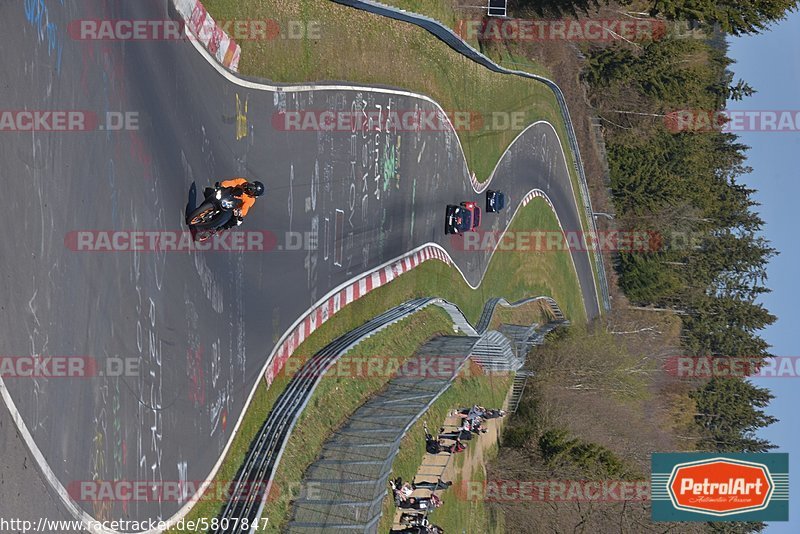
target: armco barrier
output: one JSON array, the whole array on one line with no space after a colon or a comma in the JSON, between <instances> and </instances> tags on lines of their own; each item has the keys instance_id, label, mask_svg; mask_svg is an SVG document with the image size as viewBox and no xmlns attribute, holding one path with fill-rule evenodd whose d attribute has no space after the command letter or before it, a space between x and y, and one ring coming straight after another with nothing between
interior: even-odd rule
<instances>
[{"instance_id":1,"label":"armco barrier","mask_svg":"<svg viewBox=\"0 0 800 534\"><path fill-rule=\"evenodd\" d=\"M235 526L246 520L250 526L259 522L268 493L252 492L250 488L269 488L291 433L325 372L343 355L367 338L397 322L433 304L442 308L465 335L440 342L440 354L452 356L463 352L452 344L468 343L469 350L463 350L464 359L475 352L474 347L483 338L469 322L456 305L438 298L422 298L409 301L389 310L334 340L318 352L292 377L283 393L277 399L259 433L251 445L244 463L238 473L231 497L219 517L219 528L211 530L215 534L224 534L236 532ZM362 525L365 532L373 532L380 514L380 502L385 492L385 482L400 440L414 422L449 385L456 373L445 378L429 377L407 377L399 380L407 383L401 388L408 394L409 380L428 385L412 398L416 406L407 413L407 420L401 423L391 415L392 427L383 430L397 433L389 444L395 451L379 462L368 462L379 466L378 471L357 484L369 484L368 506L374 508ZM511 304L500 298L490 299L485 305L480 319L486 326L490 323L497 306L514 307L541 300L555 317L564 317L558 305L552 298L542 296L523 299ZM295 523L291 530L302 530L302 526ZM439 385L427 391L435 381ZM395 404L397 400L389 400L387 404ZM324 528L314 524L317 531ZM355 508L363 507L359 501ZM325 528L333 526L326 523Z\"/></svg>"}]
</instances>

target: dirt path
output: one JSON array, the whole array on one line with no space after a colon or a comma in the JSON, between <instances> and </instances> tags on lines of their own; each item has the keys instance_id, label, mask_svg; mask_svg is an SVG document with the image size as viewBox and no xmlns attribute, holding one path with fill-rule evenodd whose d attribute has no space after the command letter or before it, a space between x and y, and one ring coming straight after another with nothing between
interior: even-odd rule
<instances>
[{"instance_id":1,"label":"dirt path","mask_svg":"<svg viewBox=\"0 0 800 534\"><path fill-rule=\"evenodd\" d=\"M424 481L435 482L439 479L452 482L454 487L438 494L444 498L460 498L457 493L461 488L457 488L462 482L472 480L477 469L482 469L485 476L485 454L493 445L497 445L504 418L497 418L484 421L481 426L488 431L479 435L473 435L472 439L464 442L467 446L466 450L456 455L442 454L434 455L426 452L414 480L415 484ZM457 429L461 424L463 420L452 413L443 423L444 433ZM398 509L395 514L392 529L399 529L405 528L398 522L404 510ZM432 492L426 489L417 489L412 493L412 497L429 497ZM438 430L438 427L429 426L431 433ZM463 455L463 460L456 462L456 457ZM507 398L502 409L507 409L508 400ZM453 443L448 440L447 444Z\"/></svg>"}]
</instances>

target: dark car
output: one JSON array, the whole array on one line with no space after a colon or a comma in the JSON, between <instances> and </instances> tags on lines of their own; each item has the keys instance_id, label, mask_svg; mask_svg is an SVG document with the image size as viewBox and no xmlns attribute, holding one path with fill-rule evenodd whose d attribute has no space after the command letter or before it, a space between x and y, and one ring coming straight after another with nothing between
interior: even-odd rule
<instances>
[{"instance_id":1,"label":"dark car","mask_svg":"<svg viewBox=\"0 0 800 534\"><path fill-rule=\"evenodd\" d=\"M459 205L447 205L446 217L445 234L460 234L474 230L480 225L481 219L481 208L474 202L463 202Z\"/></svg>"},{"instance_id":2,"label":"dark car","mask_svg":"<svg viewBox=\"0 0 800 534\"><path fill-rule=\"evenodd\" d=\"M486 197L486 211L492 213L500 212L505 206L506 202L506 198L504 193L500 191L487 190Z\"/></svg>"}]
</instances>

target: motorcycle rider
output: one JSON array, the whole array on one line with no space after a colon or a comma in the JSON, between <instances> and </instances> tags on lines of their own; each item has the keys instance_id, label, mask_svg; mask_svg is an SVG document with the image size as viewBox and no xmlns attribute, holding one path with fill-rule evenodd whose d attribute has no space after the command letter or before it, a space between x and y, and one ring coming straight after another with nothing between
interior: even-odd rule
<instances>
[{"instance_id":1,"label":"motorcycle rider","mask_svg":"<svg viewBox=\"0 0 800 534\"><path fill-rule=\"evenodd\" d=\"M244 218L255 203L256 198L264 194L265 188L262 182L258 181L250 182L244 178L239 177L215 183L215 187L234 188L233 196L241 202L240 207L234 209L232 218L220 229L228 229L242 224ZM206 188L205 193L206 198L213 193L214 189Z\"/></svg>"}]
</instances>

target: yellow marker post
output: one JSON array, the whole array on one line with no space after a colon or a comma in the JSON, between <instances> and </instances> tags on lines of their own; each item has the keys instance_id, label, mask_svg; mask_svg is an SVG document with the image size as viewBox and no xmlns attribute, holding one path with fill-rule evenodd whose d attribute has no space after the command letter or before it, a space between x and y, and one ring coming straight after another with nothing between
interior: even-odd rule
<instances>
[{"instance_id":1,"label":"yellow marker post","mask_svg":"<svg viewBox=\"0 0 800 534\"><path fill-rule=\"evenodd\" d=\"M236 137L237 141L247 136L248 132L247 121L247 116L248 102L246 98L243 105L237 92L236 97Z\"/></svg>"}]
</instances>

